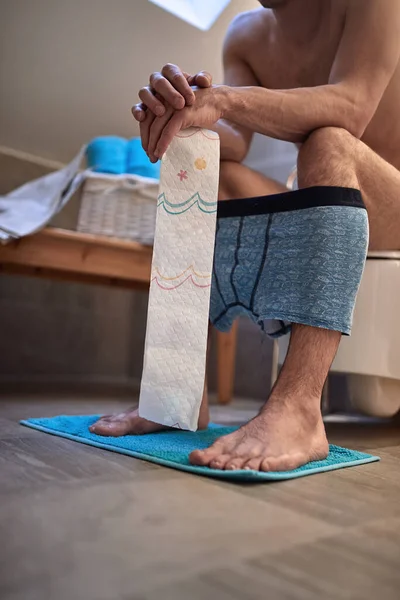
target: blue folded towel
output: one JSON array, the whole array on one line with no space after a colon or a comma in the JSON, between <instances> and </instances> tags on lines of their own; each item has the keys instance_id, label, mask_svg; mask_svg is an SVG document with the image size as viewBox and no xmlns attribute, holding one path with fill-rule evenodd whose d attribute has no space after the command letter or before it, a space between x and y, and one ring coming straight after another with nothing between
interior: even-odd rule
<instances>
[{"instance_id":1,"label":"blue folded towel","mask_svg":"<svg viewBox=\"0 0 400 600\"><path fill-rule=\"evenodd\" d=\"M88 144L86 152L88 167L97 172L112 174L121 174L126 173L128 140L115 136L104 136L95 138Z\"/></svg>"},{"instance_id":2,"label":"blue folded towel","mask_svg":"<svg viewBox=\"0 0 400 600\"><path fill-rule=\"evenodd\" d=\"M60 416L49 418L23 420L20 424L51 434L155 463L196 474L231 480L238 482L251 481L255 482L291 479L322 472L378 461L379 457L331 445L329 455L326 460L312 462L292 471L280 472L263 472L243 470L233 471L223 471L190 465L188 457L193 450L206 448L221 436L234 431L237 427L224 427L212 424L207 430L194 432L171 430L157 433L138 436L129 435L117 438L99 436L90 432L89 427L98 419L100 415L85 415L83 416Z\"/></svg>"},{"instance_id":3,"label":"blue folded towel","mask_svg":"<svg viewBox=\"0 0 400 600\"><path fill-rule=\"evenodd\" d=\"M126 173L159 179L160 175L160 162L154 163L156 164L151 163L141 144L141 139L139 137L128 140L127 155L127 166Z\"/></svg>"},{"instance_id":4,"label":"blue folded towel","mask_svg":"<svg viewBox=\"0 0 400 600\"><path fill-rule=\"evenodd\" d=\"M143 149L140 138L134 138L129 141L123 138L115 136L104 136L95 138L88 144L86 152L88 167L97 172L119 175L124 174L133 174L145 177L159 179L160 173L160 161L155 164L151 163L147 155Z\"/></svg>"}]
</instances>

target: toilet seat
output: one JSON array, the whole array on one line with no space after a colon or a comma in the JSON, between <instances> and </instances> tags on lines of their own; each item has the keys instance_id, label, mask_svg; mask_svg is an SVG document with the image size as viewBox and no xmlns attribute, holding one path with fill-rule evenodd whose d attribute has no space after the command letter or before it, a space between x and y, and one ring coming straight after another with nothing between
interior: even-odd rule
<instances>
[{"instance_id":1,"label":"toilet seat","mask_svg":"<svg viewBox=\"0 0 400 600\"><path fill-rule=\"evenodd\" d=\"M400 260L400 251L369 251L367 257L367 259L371 258L376 259L391 259L396 260L394 259Z\"/></svg>"},{"instance_id":2,"label":"toilet seat","mask_svg":"<svg viewBox=\"0 0 400 600\"><path fill-rule=\"evenodd\" d=\"M400 351L400 327L398 315L398 299L400 295L400 251L395 251L369 252L355 307L352 336L342 340L331 370L347 374L349 397L354 407L365 414L382 417L393 416L400 408L400 366L398 358Z\"/></svg>"}]
</instances>

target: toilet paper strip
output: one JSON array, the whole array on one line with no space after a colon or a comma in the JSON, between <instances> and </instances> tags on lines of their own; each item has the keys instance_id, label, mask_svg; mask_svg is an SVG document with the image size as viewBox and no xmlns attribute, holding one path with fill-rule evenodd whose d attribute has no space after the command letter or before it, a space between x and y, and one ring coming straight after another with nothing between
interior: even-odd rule
<instances>
[{"instance_id":1,"label":"toilet paper strip","mask_svg":"<svg viewBox=\"0 0 400 600\"><path fill-rule=\"evenodd\" d=\"M210 295L214 249L219 173L219 138L217 134L207 130L191 128L182 132L174 138L162 161L154 243L143 371L139 403L139 416L167 426L195 431L197 424L204 386Z\"/></svg>"}]
</instances>

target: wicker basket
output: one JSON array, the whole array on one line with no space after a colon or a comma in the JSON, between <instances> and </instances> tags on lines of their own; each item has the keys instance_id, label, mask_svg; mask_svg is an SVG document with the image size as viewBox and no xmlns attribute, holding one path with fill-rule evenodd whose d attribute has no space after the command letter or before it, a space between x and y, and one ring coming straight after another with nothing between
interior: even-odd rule
<instances>
[{"instance_id":1,"label":"wicker basket","mask_svg":"<svg viewBox=\"0 0 400 600\"><path fill-rule=\"evenodd\" d=\"M114 176L90 173L83 185L77 231L132 240L145 244L151 245L154 240L155 222L159 181L134 175Z\"/></svg>"}]
</instances>

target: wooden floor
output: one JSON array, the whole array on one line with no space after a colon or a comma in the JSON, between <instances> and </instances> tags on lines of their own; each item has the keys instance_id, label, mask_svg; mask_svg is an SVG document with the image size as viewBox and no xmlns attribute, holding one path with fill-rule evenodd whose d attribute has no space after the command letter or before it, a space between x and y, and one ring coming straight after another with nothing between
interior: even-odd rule
<instances>
[{"instance_id":1,"label":"wooden floor","mask_svg":"<svg viewBox=\"0 0 400 600\"><path fill-rule=\"evenodd\" d=\"M238 485L194 476L47 435L17 425L20 418L61 414L104 412L126 404L119 401L61 398L48 400L37 397L0 399L0 600L282 600L400 600L400 426L391 425L329 424L330 441L381 455L382 462L281 483ZM218 409L218 418L230 423L247 415L243 405L237 408Z\"/></svg>"}]
</instances>

